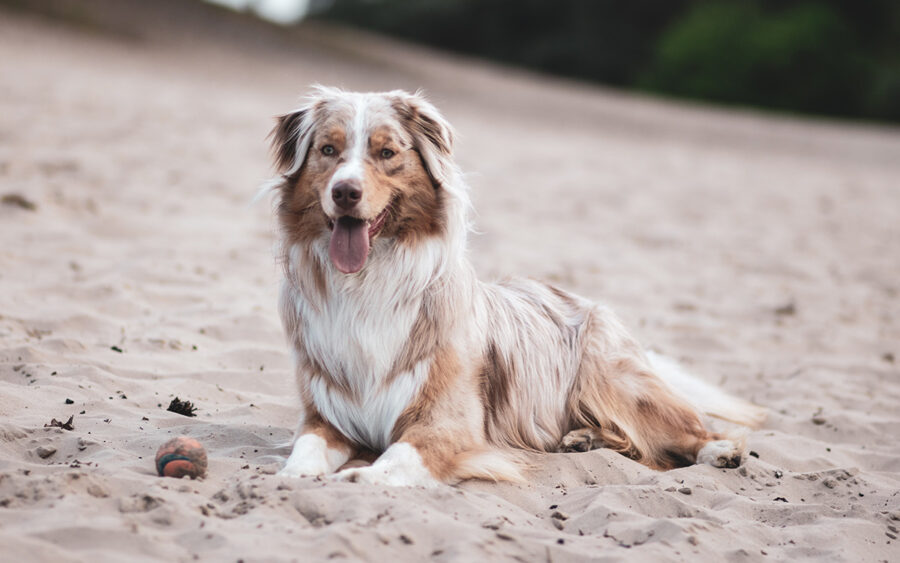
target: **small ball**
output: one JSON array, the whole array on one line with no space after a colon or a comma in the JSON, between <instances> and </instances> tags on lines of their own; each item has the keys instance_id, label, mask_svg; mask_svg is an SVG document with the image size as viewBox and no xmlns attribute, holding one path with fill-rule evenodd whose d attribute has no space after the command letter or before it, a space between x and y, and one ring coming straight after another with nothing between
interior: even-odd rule
<instances>
[{"instance_id":1,"label":"small ball","mask_svg":"<svg viewBox=\"0 0 900 563\"><path fill-rule=\"evenodd\" d=\"M196 439L182 436L169 440L158 449L156 456L156 466L158 475L179 478L188 476L193 479L205 477L207 468L207 455L202 445Z\"/></svg>"}]
</instances>

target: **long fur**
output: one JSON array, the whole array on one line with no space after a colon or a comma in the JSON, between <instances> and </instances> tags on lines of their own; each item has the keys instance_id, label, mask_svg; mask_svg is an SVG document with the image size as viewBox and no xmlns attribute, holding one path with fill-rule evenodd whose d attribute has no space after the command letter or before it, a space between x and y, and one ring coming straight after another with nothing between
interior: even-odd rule
<instances>
[{"instance_id":1,"label":"long fur","mask_svg":"<svg viewBox=\"0 0 900 563\"><path fill-rule=\"evenodd\" d=\"M275 184L285 273L279 308L293 353L304 409L299 434L316 433L330 449L352 455L383 452L395 443L411 444L435 480L449 482L467 478L522 480L523 466L516 450L557 451L569 434L586 428L590 447L609 447L655 468L665 469L695 462L706 444L725 438L707 431L699 416L703 412L741 424L758 425L765 411L694 379L668 359L647 355L609 309L547 284L522 279L490 284L478 281L465 255L469 221L468 188L452 157L453 133L448 123L420 93L392 92L366 95L317 86L299 109L281 117L273 133L273 153L281 176ZM384 234L375 236L364 269L349 275L337 270L329 257L329 231L324 219L335 213L328 199L336 176L348 176L353 157L365 198L390 198L382 212L389 213ZM349 152L366 150L358 137L366 136L370 147L376 130L389 131L404 152L406 184L382 173L377 158ZM346 140L347 162L324 160L319 151L326 129Z\"/></svg>"}]
</instances>

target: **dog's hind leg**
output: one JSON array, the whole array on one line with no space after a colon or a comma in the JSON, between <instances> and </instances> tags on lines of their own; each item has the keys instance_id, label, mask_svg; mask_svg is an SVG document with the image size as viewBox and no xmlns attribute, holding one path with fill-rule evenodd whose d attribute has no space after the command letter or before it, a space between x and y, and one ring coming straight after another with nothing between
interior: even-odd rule
<instances>
[{"instance_id":1,"label":"dog's hind leg","mask_svg":"<svg viewBox=\"0 0 900 563\"><path fill-rule=\"evenodd\" d=\"M556 450L561 453L584 452L604 447L604 444L600 428L588 427L576 429L571 431L564 436Z\"/></svg>"},{"instance_id":2,"label":"dog's hind leg","mask_svg":"<svg viewBox=\"0 0 900 563\"><path fill-rule=\"evenodd\" d=\"M581 363L570 393L568 407L574 429L583 426L594 429L604 445L655 469L669 469L701 462L720 467L731 467L739 465L743 443L739 440L730 440L708 431L702 424L698 410L686 400L679 396L655 374L650 362L637 343L625 330L613 314L605 309L595 309L585 326L584 345Z\"/></svg>"},{"instance_id":3,"label":"dog's hind leg","mask_svg":"<svg viewBox=\"0 0 900 563\"><path fill-rule=\"evenodd\" d=\"M734 468L739 467L742 461L743 444L743 440L725 439L713 440L706 442L698 452L697 456L696 463L700 464L704 463L715 467L730 468Z\"/></svg>"}]
</instances>

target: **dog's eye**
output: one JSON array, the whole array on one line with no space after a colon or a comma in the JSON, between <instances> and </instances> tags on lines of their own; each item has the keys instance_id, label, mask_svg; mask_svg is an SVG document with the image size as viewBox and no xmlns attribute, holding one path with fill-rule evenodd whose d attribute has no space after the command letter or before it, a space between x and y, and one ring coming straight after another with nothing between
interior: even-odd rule
<instances>
[{"instance_id":1,"label":"dog's eye","mask_svg":"<svg viewBox=\"0 0 900 563\"><path fill-rule=\"evenodd\" d=\"M380 154L381 158L385 159L389 159L392 158L395 154L396 153L392 150L387 148L383 148L385 149L382 149Z\"/></svg>"},{"instance_id":2,"label":"dog's eye","mask_svg":"<svg viewBox=\"0 0 900 563\"><path fill-rule=\"evenodd\" d=\"M327 155L325 156L330 156L334 155L336 151L333 145L324 145L321 149L322 154Z\"/></svg>"}]
</instances>

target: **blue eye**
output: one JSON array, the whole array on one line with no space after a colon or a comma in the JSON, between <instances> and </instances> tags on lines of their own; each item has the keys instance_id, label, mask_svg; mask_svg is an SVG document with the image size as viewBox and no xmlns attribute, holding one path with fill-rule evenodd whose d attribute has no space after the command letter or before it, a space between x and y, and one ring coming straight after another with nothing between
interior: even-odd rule
<instances>
[{"instance_id":1,"label":"blue eye","mask_svg":"<svg viewBox=\"0 0 900 563\"><path fill-rule=\"evenodd\" d=\"M322 155L323 154L327 156L330 156L334 155L336 151L333 145L326 145L321 148Z\"/></svg>"},{"instance_id":2,"label":"blue eye","mask_svg":"<svg viewBox=\"0 0 900 563\"><path fill-rule=\"evenodd\" d=\"M385 159L389 159L393 157L396 153L392 150L387 148L383 148L380 154L381 158Z\"/></svg>"}]
</instances>

